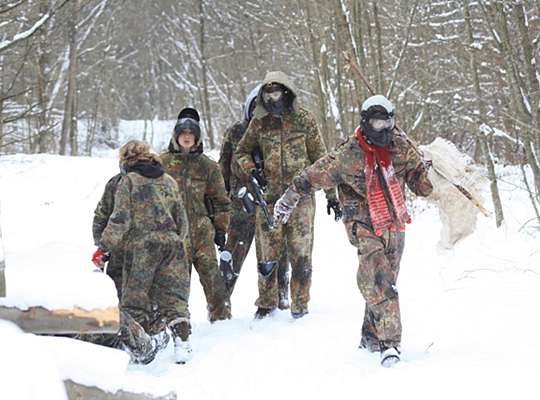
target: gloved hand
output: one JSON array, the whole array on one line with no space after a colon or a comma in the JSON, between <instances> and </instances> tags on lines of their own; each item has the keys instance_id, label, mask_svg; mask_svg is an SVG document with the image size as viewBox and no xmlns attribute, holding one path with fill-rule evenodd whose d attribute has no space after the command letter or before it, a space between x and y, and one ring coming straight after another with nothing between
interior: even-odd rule
<instances>
[{"instance_id":1,"label":"gloved hand","mask_svg":"<svg viewBox=\"0 0 540 400\"><path fill-rule=\"evenodd\" d=\"M335 211L334 212L334 215L335 221L339 221L342 217L343 214L342 211L340 204L338 200L328 200L327 203L327 214L331 216L331 210Z\"/></svg>"},{"instance_id":2,"label":"gloved hand","mask_svg":"<svg viewBox=\"0 0 540 400\"><path fill-rule=\"evenodd\" d=\"M214 239L214 243L217 245L220 252L224 250L225 245L226 241L226 233L218 230L216 230Z\"/></svg>"},{"instance_id":3,"label":"gloved hand","mask_svg":"<svg viewBox=\"0 0 540 400\"><path fill-rule=\"evenodd\" d=\"M251 176L256 179L260 187L264 188L267 184L267 182L262 171L257 169L252 169L251 172Z\"/></svg>"},{"instance_id":4,"label":"gloved hand","mask_svg":"<svg viewBox=\"0 0 540 400\"><path fill-rule=\"evenodd\" d=\"M290 189L287 190L278 200L275 204L273 213L273 217L276 224L285 224L288 220L293 211L297 204L300 196L297 193Z\"/></svg>"},{"instance_id":5,"label":"gloved hand","mask_svg":"<svg viewBox=\"0 0 540 400\"><path fill-rule=\"evenodd\" d=\"M106 253L102 251L102 250L98 248L93 254L92 257L92 261L97 268L103 269L105 264L109 259L110 257L109 253Z\"/></svg>"}]
</instances>

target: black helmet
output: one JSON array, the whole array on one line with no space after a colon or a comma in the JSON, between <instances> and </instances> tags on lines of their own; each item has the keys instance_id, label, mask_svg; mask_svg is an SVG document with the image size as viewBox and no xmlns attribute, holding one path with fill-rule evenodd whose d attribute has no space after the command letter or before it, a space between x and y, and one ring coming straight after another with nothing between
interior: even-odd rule
<instances>
[{"instance_id":1,"label":"black helmet","mask_svg":"<svg viewBox=\"0 0 540 400\"><path fill-rule=\"evenodd\" d=\"M394 120L395 110L394 105L383 95L370 96L362 105L361 110L361 126L364 136L369 144L375 145L381 147L387 147L391 142L393 138L393 131L395 127L395 118Z\"/></svg>"}]
</instances>

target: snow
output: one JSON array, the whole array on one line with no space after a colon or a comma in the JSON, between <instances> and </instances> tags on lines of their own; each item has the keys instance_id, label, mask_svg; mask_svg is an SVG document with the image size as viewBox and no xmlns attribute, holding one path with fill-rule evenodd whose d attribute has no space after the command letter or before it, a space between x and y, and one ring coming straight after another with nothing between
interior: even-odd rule
<instances>
[{"instance_id":1,"label":"snow","mask_svg":"<svg viewBox=\"0 0 540 400\"><path fill-rule=\"evenodd\" d=\"M90 384L94 382L110 390L125 386L160 391L176 388L179 398L208 399L256 399L295 398L326 399L330 397L387 396L421 399L487 398L492 399L533 398L540 364L540 319L538 312L540 301L540 234L530 224L519 230L534 215L527 193L518 189L520 169L509 167L498 171L504 177L500 187L506 220L504 228L497 230L493 219L479 216L476 232L458 243L452 250L442 252L436 247L441 228L436 209L420 201L407 232L407 242L398 283L403 321L402 363L391 369L380 368L378 356L358 349L364 304L356 285L357 256L354 248L348 243L343 226L326 215L324 196L318 193L310 314L299 320L293 320L287 311L279 311L265 321L252 321L257 290L254 250L250 253L238 281L232 300L234 319L209 324L202 287L195 276L192 280L190 307L192 316L194 359L187 365L174 365L172 343L148 366L127 366L124 353L62 338L48 338L19 334L22 345L16 347L11 340L0 342L9 351L0 376L19 385L11 390L28 391L31 385L21 385L22 373L38 381L57 368L59 376ZM19 301L25 305L39 301L57 306L69 301L75 290L83 299L79 306L92 307L114 294L113 284L102 274L94 273L89 259L94 248L91 236L91 222L94 208L108 179L118 171L117 159L107 158L15 155L0 157L0 202L2 206L2 226L8 277L17 271L43 271L41 289L36 282L26 292L20 286ZM35 368L33 350L26 354L26 346L52 353L37 358L54 366ZM6 389L3 382L0 386L0 398L33 398L4 395ZM92 279L106 279L109 285L93 287ZM6 335L4 324L0 324L1 336Z\"/></svg>"}]
</instances>

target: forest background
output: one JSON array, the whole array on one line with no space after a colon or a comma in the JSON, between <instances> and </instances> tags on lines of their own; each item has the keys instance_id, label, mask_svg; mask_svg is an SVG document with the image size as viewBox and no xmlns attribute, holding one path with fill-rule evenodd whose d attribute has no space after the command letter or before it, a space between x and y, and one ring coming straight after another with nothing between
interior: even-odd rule
<instances>
[{"instance_id":1,"label":"forest background","mask_svg":"<svg viewBox=\"0 0 540 400\"><path fill-rule=\"evenodd\" d=\"M526 190L537 214L533 219L540 225L540 81L537 66L540 32L540 1L316 0L226 0L1 0L0 5L0 154L43 153L90 156L98 146L119 147L118 126L122 120L144 120L142 139L152 140L156 120L174 120L180 108L190 105L200 109L207 148L218 149L226 128L241 117L242 104L249 91L271 70L281 70L289 74L300 89L301 103L316 114L326 145L331 148L342 138L350 135L359 121L359 105L370 94L364 83L348 69L343 53L350 53L376 91L386 95L396 104L399 125L416 143L427 144L437 137L445 137L487 169L497 226L504 222L504 208L498 192L497 167L516 164L522 171L522 182L515 182L516 189Z\"/></svg>"}]
</instances>

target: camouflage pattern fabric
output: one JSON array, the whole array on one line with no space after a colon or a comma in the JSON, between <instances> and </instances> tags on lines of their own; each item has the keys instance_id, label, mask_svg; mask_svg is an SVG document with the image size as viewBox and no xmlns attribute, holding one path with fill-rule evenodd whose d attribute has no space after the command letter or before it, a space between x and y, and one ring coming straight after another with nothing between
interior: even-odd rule
<instances>
[{"instance_id":1,"label":"camouflage pattern fabric","mask_svg":"<svg viewBox=\"0 0 540 400\"><path fill-rule=\"evenodd\" d=\"M227 232L230 215L230 201L225 190L223 179L218 164L202 154L202 148L198 146L194 152L185 154L171 150L171 145L170 150L160 156L167 173L171 175L177 182L186 208L189 225L189 234L186 248L190 272L192 264L199 276L205 294L210 322L230 318L230 308L229 295L219 269L214 241L215 231ZM213 205L214 213L213 219L210 218L209 212L205 204L205 198L209 199Z\"/></svg>"},{"instance_id":2,"label":"camouflage pattern fabric","mask_svg":"<svg viewBox=\"0 0 540 400\"><path fill-rule=\"evenodd\" d=\"M310 112L296 104L296 90L286 75L280 72L267 73L262 85L273 82L283 84L295 97L291 111L278 114L268 113L262 103L262 88L259 93L253 117L235 153L239 166L245 174L256 168L250 154L259 147L264 157L264 171L267 182L266 199L272 209L273 205L292 181L294 176L326 154L326 150L315 119ZM314 200L304 202L298 209L298 216L289 221L286 227L279 227L274 233L263 226L265 222L258 209L256 234L261 252L260 262L278 262L283 252L287 252L292 269L291 288L291 309L293 313L307 311L307 304L311 279L311 257L313 237ZM278 291L274 284L275 277L271 276L268 282L259 279L259 298L255 304L263 308L276 306ZM330 187L326 192L328 199L336 199L334 187Z\"/></svg>"},{"instance_id":3,"label":"camouflage pattern fabric","mask_svg":"<svg viewBox=\"0 0 540 400\"><path fill-rule=\"evenodd\" d=\"M243 208L242 202L237 196L238 190L243 186L247 185L249 175L243 172L240 168L236 160L234 153L247 128L247 121L234 123L225 133L219 159L219 163L224 180L225 186L231 200L231 217L229 227L227 234L227 242L225 247L232 255L232 261L233 269L236 275L230 283L230 293L232 294L237 279L250 248L255 234L255 215L248 214ZM289 267L286 255L280 258L278 269L278 283L281 294L281 298L288 298L289 282L288 273ZM259 252L257 249L257 259L259 260Z\"/></svg>"},{"instance_id":4,"label":"camouflage pattern fabric","mask_svg":"<svg viewBox=\"0 0 540 400\"><path fill-rule=\"evenodd\" d=\"M396 285L401 257L404 246L404 233L387 231L380 237L376 236L372 227L366 195L364 168L364 154L356 139L352 136L340 145L335 150L306 169L293 179L293 183L289 189L301 195L308 195L321 188L329 188L338 185L339 198L344 210L344 222L349 240L358 250L359 266L357 276L357 284L366 302L366 309L362 331L363 339L373 351L399 345L402 333L398 293ZM417 195L428 196L432 190L432 186L427 176L427 171L417 153L402 137L396 136L390 148L394 169L404 194L405 184ZM394 208L389 204L390 210Z\"/></svg>"},{"instance_id":5,"label":"camouflage pattern fabric","mask_svg":"<svg viewBox=\"0 0 540 400\"><path fill-rule=\"evenodd\" d=\"M166 173L157 178L150 178L131 171L122 178L118 184L114 199L114 209L99 242L99 248L113 252L121 245L125 250L125 259L123 267L123 287L120 305L122 311L128 314L147 331L152 330L150 324L156 320L153 304L157 305L162 320L166 322L182 318L189 318L188 306L189 288L189 274L185 259L182 242L186 237L188 227L186 214L176 182Z\"/></svg>"},{"instance_id":6,"label":"camouflage pattern fabric","mask_svg":"<svg viewBox=\"0 0 540 400\"><path fill-rule=\"evenodd\" d=\"M120 173L111 178L106 185L102 196L94 212L93 224L92 226L94 242L96 246L98 246L102 233L106 226L114 208L114 197L116 190L118 184L123 175ZM111 252L110 257L105 270L107 274L113 281L115 285L119 299L121 298L122 278L122 272L124 257L124 252L122 247L118 245L118 250L114 252Z\"/></svg>"},{"instance_id":7,"label":"camouflage pattern fabric","mask_svg":"<svg viewBox=\"0 0 540 400\"><path fill-rule=\"evenodd\" d=\"M290 287L291 307L291 313L302 313L308 311L308 303L310 299L310 293L312 270L312 258L315 206L315 201L311 196L301 202L295 210L288 223L284 225L279 225L276 229L270 230L259 208L257 210L256 234L259 241L258 246L261 260L280 260L284 254L288 254L291 267ZM288 281L287 274L281 276L276 268L266 277L260 270L258 275L259 297L255 302L256 306L267 309L273 309L279 306L279 280ZM273 212L273 205L269 211Z\"/></svg>"}]
</instances>

